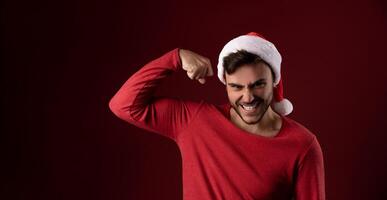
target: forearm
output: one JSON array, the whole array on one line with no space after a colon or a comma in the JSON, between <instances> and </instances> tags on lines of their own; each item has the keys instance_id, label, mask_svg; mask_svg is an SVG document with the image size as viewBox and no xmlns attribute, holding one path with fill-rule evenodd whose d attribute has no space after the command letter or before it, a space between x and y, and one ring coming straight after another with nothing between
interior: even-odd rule
<instances>
[{"instance_id":1,"label":"forearm","mask_svg":"<svg viewBox=\"0 0 387 200\"><path fill-rule=\"evenodd\" d=\"M179 56L179 48L175 48L156 59L148 63L130 77L121 87L118 91L112 98L109 103L109 106L112 112L121 118L128 121L137 120L143 115L147 108L154 98L154 95L161 80L165 78L170 74L178 70L181 66L181 62Z\"/></svg>"}]
</instances>

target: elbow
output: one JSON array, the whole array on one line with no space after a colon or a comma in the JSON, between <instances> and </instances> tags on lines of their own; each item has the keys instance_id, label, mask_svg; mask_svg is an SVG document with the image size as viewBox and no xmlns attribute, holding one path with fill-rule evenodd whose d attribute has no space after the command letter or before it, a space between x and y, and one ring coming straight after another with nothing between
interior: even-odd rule
<instances>
[{"instance_id":1,"label":"elbow","mask_svg":"<svg viewBox=\"0 0 387 200\"><path fill-rule=\"evenodd\" d=\"M141 118L145 117L144 115L148 109L146 105L139 100L135 101L136 97L135 95L131 95L120 93L115 94L110 100L108 104L109 108L113 114L117 116L117 117L126 121L136 121L140 119Z\"/></svg>"},{"instance_id":2,"label":"elbow","mask_svg":"<svg viewBox=\"0 0 387 200\"><path fill-rule=\"evenodd\" d=\"M114 100L114 98L110 99L110 100L108 104L110 110L114 113L116 113L118 109L118 107Z\"/></svg>"},{"instance_id":3,"label":"elbow","mask_svg":"<svg viewBox=\"0 0 387 200\"><path fill-rule=\"evenodd\" d=\"M118 117L121 118L125 118L129 115L124 113L128 113L126 112L121 104L115 100L114 96L109 102L108 104L110 111Z\"/></svg>"},{"instance_id":4,"label":"elbow","mask_svg":"<svg viewBox=\"0 0 387 200\"><path fill-rule=\"evenodd\" d=\"M136 109L133 109L133 104L131 103L126 102L124 103L113 97L109 102L108 104L109 108L114 115L123 120L130 122L135 120L133 116L135 112Z\"/></svg>"}]
</instances>

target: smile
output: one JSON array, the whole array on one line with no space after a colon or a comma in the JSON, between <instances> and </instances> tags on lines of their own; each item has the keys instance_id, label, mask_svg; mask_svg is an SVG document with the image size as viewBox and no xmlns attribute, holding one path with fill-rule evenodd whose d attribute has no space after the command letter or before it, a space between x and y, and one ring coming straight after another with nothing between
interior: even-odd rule
<instances>
[{"instance_id":1,"label":"smile","mask_svg":"<svg viewBox=\"0 0 387 200\"><path fill-rule=\"evenodd\" d=\"M247 111L251 111L255 109L259 104L256 100L255 103L251 104L246 104L248 105L244 104L246 105L240 104L243 109Z\"/></svg>"}]
</instances>

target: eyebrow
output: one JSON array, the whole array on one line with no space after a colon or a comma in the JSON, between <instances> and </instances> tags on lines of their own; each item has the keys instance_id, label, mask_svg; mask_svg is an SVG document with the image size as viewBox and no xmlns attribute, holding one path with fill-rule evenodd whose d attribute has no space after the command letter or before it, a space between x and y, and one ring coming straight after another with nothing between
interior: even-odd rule
<instances>
[{"instance_id":1,"label":"eyebrow","mask_svg":"<svg viewBox=\"0 0 387 200\"><path fill-rule=\"evenodd\" d=\"M256 84L261 83L267 80L263 78L261 79L260 79L251 84L249 84L249 88L250 87ZM228 83L229 86L238 86L242 87L244 86L239 84L233 83Z\"/></svg>"}]
</instances>

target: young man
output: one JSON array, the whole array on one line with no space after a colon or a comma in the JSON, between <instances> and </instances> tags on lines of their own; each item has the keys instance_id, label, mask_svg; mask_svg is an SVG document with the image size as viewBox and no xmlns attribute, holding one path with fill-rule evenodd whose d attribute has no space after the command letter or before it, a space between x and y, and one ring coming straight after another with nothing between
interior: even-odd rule
<instances>
[{"instance_id":1,"label":"young man","mask_svg":"<svg viewBox=\"0 0 387 200\"><path fill-rule=\"evenodd\" d=\"M274 45L257 33L252 32L235 38L228 42L220 53L218 65L218 78L225 84L229 102L223 105L215 105L203 101L197 102L171 98L163 98L153 95L160 81L168 77L170 73L182 69L186 71L189 78L204 84L206 76L212 76L213 72L209 59L188 50L176 48L160 57L148 63L127 80L110 101L109 106L113 113L122 119L134 125L170 138L176 142L182 154L183 186L183 200L214 200L218 199L243 200L291 200L325 200L325 192L323 155L317 137L302 125L286 116L292 111L293 107L289 100L283 98L282 80L280 71L281 57Z\"/></svg>"}]
</instances>

